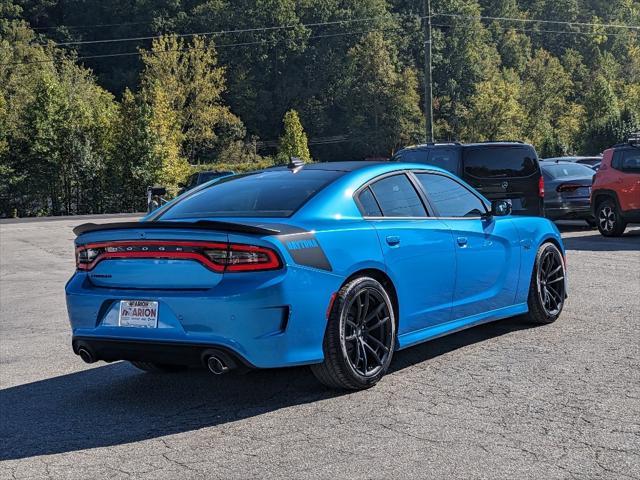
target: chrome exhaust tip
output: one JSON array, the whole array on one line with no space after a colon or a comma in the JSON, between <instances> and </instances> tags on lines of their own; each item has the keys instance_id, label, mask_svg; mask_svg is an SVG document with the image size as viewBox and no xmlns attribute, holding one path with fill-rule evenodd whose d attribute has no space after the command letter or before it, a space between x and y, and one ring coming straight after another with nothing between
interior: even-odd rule
<instances>
[{"instance_id":1,"label":"chrome exhaust tip","mask_svg":"<svg viewBox=\"0 0 640 480\"><path fill-rule=\"evenodd\" d=\"M221 375L226 373L230 370L229 366L225 363L223 359L215 355L213 355L207 358L207 366L210 372L216 375Z\"/></svg>"},{"instance_id":2,"label":"chrome exhaust tip","mask_svg":"<svg viewBox=\"0 0 640 480\"><path fill-rule=\"evenodd\" d=\"M90 364L95 362L96 360L92 354L89 350L83 347L82 347L78 349L78 354L82 360L86 363Z\"/></svg>"}]
</instances>

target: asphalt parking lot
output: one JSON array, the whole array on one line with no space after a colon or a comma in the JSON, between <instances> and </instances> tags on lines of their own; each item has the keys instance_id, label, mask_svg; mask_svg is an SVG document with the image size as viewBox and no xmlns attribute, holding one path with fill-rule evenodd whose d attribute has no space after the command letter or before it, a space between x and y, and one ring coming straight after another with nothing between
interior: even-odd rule
<instances>
[{"instance_id":1,"label":"asphalt parking lot","mask_svg":"<svg viewBox=\"0 0 640 480\"><path fill-rule=\"evenodd\" d=\"M521 479L600 478L640 478L640 228L630 229L622 239L607 239L583 227L563 227L568 260L570 296L560 320L551 325L536 328L517 318L478 327L397 353L389 374L372 390L346 394L325 391L306 368L254 372L243 376L214 376L204 371L165 376L145 374L124 363L86 365L72 353L63 293L64 284L74 269L71 227L81 222L75 219L21 223L0 224L0 479L43 478L114 479L135 478L487 478Z\"/></svg>"}]
</instances>

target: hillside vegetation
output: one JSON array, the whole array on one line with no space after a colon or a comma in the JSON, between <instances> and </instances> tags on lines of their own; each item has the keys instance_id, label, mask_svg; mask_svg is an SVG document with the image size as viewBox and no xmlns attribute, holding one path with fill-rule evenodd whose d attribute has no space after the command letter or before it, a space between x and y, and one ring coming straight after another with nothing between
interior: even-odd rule
<instances>
[{"instance_id":1,"label":"hillside vegetation","mask_svg":"<svg viewBox=\"0 0 640 480\"><path fill-rule=\"evenodd\" d=\"M198 164L237 164L242 170L283 160L274 147L280 142L282 152L298 151L316 161L386 157L404 145L424 141L424 2L409 0L0 0L0 216L88 213L142 210L147 186L160 182L173 191ZM519 139L533 143L542 156L570 153L595 154L640 127L640 1L630 0L432 0L435 138L464 140ZM291 141L309 139L309 152ZM283 133L285 113L289 131Z\"/></svg>"}]
</instances>

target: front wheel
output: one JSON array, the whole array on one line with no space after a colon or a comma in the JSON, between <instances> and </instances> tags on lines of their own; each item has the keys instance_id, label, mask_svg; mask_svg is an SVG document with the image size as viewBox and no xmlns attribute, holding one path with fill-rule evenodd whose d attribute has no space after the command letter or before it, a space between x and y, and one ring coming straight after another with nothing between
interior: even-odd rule
<instances>
[{"instance_id":1,"label":"front wheel","mask_svg":"<svg viewBox=\"0 0 640 480\"><path fill-rule=\"evenodd\" d=\"M613 200L607 199L598 204L596 215L598 229L603 236L612 237L621 236L624 232L626 227L626 223L621 217L616 204Z\"/></svg>"},{"instance_id":2,"label":"front wheel","mask_svg":"<svg viewBox=\"0 0 640 480\"><path fill-rule=\"evenodd\" d=\"M540 324L548 324L554 322L559 316L563 308L566 296L566 276L564 259L559 249L552 243L544 243L538 250L532 274L528 298L529 317L532 322Z\"/></svg>"},{"instance_id":3,"label":"front wheel","mask_svg":"<svg viewBox=\"0 0 640 480\"><path fill-rule=\"evenodd\" d=\"M312 371L319 381L331 388L353 390L366 389L376 384L387 371L395 349L396 333L396 325L392 302L384 287L375 279L368 277L360 277L349 282L341 288L337 295L329 317L323 345L325 358L323 363L311 366Z\"/></svg>"}]
</instances>

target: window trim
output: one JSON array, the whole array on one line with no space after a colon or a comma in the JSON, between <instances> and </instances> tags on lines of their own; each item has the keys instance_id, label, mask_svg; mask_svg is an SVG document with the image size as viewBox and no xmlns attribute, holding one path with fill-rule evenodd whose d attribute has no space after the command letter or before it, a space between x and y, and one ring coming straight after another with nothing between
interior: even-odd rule
<instances>
[{"instance_id":1,"label":"window trim","mask_svg":"<svg viewBox=\"0 0 640 480\"><path fill-rule=\"evenodd\" d=\"M437 171L427 170L412 170L410 173L415 177L415 181L428 199L434 210L435 218L450 220L460 220L481 219L490 213L485 200L475 192L452 176ZM479 200L485 211L484 215L473 216L455 217L441 216L436 206L432 203L428 193L416 175L423 174L436 175L448 178L466 190L473 196Z\"/></svg>"},{"instance_id":2,"label":"window trim","mask_svg":"<svg viewBox=\"0 0 640 480\"><path fill-rule=\"evenodd\" d=\"M422 189L415 183L415 179L410 174L411 170L402 169L383 173L369 180L354 191L352 197L363 219L368 220L387 220L410 219L424 219L433 218L433 210L425 197ZM417 217L413 216L385 216L379 202L371 185L385 178L398 175L404 175L415 190L425 210L426 215ZM360 193L367 188L369 188L382 214L380 217L374 216L368 216L364 214L364 209L359 200Z\"/></svg>"}]
</instances>

